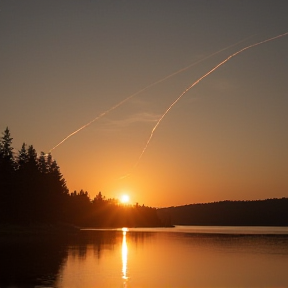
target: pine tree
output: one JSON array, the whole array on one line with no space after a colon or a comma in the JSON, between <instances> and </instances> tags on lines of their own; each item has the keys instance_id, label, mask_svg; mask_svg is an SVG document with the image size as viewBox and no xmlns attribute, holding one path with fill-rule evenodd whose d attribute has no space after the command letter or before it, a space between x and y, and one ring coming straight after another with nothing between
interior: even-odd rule
<instances>
[{"instance_id":1,"label":"pine tree","mask_svg":"<svg viewBox=\"0 0 288 288\"><path fill-rule=\"evenodd\" d=\"M54 192L57 193L59 195L68 195L68 187L67 189L65 178L64 180L62 173L61 175L60 169L56 161L57 160L53 160L49 166L49 168L48 172L50 177L49 176Z\"/></svg>"},{"instance_id":2,"label":"pine tree","mask_svg":"<svg viewBox=\"0 0 288 288\"><path fill-rule=\"evenodd\" d=\"M44 176L44 182L42 183L42 187L45 188L45 192L46 200L45 208L47 212L47 218L52 222L65 220L65 215L67 215L67 209L68 196L69 192L64 178L60 171L60 169L56 161L52 157L50 153L46 158L46 162L47 172Z\"/></svg>"},{"instance_id":3,"label":"pine tree","mask_svg":"<svg viewBox=\"0 0 288 288\"><path fill-rule=\"evenodd\" d=\"M6 128L1 139L1 154L3 158L8 160L11 161L13 160L13 153L12 142L13 138L11 138L9 130L7 126Z\"/></svg>"},{"instance_id":4,"label":"pine tree","mask_svg":"<svg viewBox=\"0 0 288 288\"><path fill-rule=\"evenodd\" d=\"M26 173L25 169L27 165L28 159L28 152L26 148L26 144L24 143L23 143L21 148L18 152L18 154L16 157L16 161L15 168L16 166L15 179L15 192L13 202L14 213L13 214L14 222L18 223L22 221L24 221L26 213L25 208L26 210L26 206L25 204L27 200L27 196L26 189L27 191Z\"/></svg>"},{"instance_id":5,"label":"pine tree","mask_svg":"<svg viewBox=\"0 0 288 288\"><path fill-rule=\"evenodd\" d=\"M13 201L15 186L14 175L15 177L15 164L13 155L13 151L12 142L13 138L11 138L9 128L8 130L8 126L3 133L0 142L0 220L7 222L11 216Z\"/></svg>"},{"instance_id":6,"label":"pine tree","mask_svg":"<svg viewBox=\"0 0 288 288\"><path fill-rule=\"evenodd\" d=\"M24 143L23 143L21 148L22 149L18 151L18 156L16 157L17 161L16 163L17 169L19 169L23 168L28 161L28 153L26 148L26 144Z\"/></svg>"},{"instance_id":7,"label":"pine tree","mask_svg":"<svg viewBox=\"0 0 288 288\"><path fill-rule=\"evenodd\" d=\"M27 152L27 160L23 167L23 172L21 180L22 180L21 187L21 194L23 202L22 209L22 215L26 222L30 223L40 221L42 220L42 208L41 189L42 191L41 182L41 175L38 166L37 153L33 146L29 144Z\"/></svg>"},{"instance_id":8,"label":"pine tree","mask_svg":"<svg viewBox=\"0 0 288 288\"><path fill-rule=\"evenodd\" d=\"M46 159L47 157L45 153L43 152L41 152L41 154L39 158L38 159L38 165L39 171L43 174L47 174L48 172L49 166Z\"/></svg>"},{"instance_id":9,"label":"pine tree","mask_svg":"<svg viewBox=\"0 0 288 288\"><path fill-rule=\"evenodd\" d=\"M11 138L9 128L8 130L8 126L3 133L0 142L0 169L2 169L4 170L0 170L0 173L5 173L5 171L9 171L11 172L14 168L14 162L13 151L12 142L13 138Z\"/></svg>"}]
</instances>

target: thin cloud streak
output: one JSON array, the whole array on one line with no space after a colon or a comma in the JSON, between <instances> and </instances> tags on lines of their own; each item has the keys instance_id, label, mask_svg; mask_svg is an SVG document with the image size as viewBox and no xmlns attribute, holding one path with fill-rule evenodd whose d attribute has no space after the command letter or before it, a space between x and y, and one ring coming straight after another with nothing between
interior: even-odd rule
<instances>
[{"instance_id":1,"label":"thin cloud streak","mask_svg":"<svg viewBox=\"0 0 288 288\"><path fill-rule=\"evenodd\" d=\"M129 126L135 123L153 123L158 121L159 117L161 117L161 114L155 114L144 112L142 113L134 114L124 119L116 120L107 119L104 125L111 127L124 127Z\"/></svg>"},{"instance_id":2,"label":"thin cloud streak","mask_svg":"<svg viewBox=\"0 0 288 288\"><path fill-rule=\"evenodd\" d=\"M122 105L129 100L152 87L160 83L165 81L170 78L191 68L196 65L220 53L241 43L254 36L249 36L249 37L236 43L217 51L181 69L145 87L121 101L117 104L108 109L100 114L89 122L79 128L67 136L61 141L51 149L49 151L50 154L51 152L62 144L71 137L73 136L90 125L110 112L114 110Z\"/></svg>"},{"instance_id":3,"label":"thin cloud streak","mask_svg":"<svg viewBox=\"0 0 288 288\"><path fill-rule=\"evenodd\" d=\"M142 157L146 150L149 145L154 133L161 122L168 113L179 100L191 89L201 81L212 73L216 70L234 57L243 52L249 49L257 46L283 37L288 35L288 32L276 36L253 44L252 44L241 49L227 57L227 58L218 64L213 68L197 80L182 92L180 96L172 103L159 119L156 124L153 128L144 148L141 153L137 161L134 165L132 169L132 171L137 167ZM117 179L119 180L123 179L131 175L132 172L131 172L125 175Z\"/></svg>"}]
</instances>

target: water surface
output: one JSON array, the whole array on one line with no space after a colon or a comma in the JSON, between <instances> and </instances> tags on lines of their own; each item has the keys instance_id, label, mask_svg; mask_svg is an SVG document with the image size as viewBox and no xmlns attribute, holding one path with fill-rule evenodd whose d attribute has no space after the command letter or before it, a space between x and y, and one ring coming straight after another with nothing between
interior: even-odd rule
<instances>
[{"instance_id":1,"label":"water surface","mask_svg":"<svg viewBox=\"0 0 288 288\"><path fill-rule=\"evenodd\" d=\"M178 226L174 228L143 228L104 230L83 230L79 235L64 239L50 239L46 237L18 239L11 241L1 241L1 270L0 287L30 287L82 288L109 287L200 287L288 287L288 228L274 227L220 227Z\"/></svg>"}]
</instances>

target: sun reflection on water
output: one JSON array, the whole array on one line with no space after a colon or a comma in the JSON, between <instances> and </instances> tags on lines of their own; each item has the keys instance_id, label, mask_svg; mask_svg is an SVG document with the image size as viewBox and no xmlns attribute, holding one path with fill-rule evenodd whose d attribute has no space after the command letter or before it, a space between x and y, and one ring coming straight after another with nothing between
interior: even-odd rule
<instances>
[{"instance_id":1,"label":"sun reflection on water","mask_svg":"<svg viewBox=\"0 0 288 288\"><path fill-rule=\"evenodd\" d=\"M126 287L126 281L128 280L127 273L127 266L128 252L128 248L126 238L126 233L128 232L128 228L122 228L123 235L122 246L122 279L124 279L124 287Z\"/></svg>"}]
</instances>

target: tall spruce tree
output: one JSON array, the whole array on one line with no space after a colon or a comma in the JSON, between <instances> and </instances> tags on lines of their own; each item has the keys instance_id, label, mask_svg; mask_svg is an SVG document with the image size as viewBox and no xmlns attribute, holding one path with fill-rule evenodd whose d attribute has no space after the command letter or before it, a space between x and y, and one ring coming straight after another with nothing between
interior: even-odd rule
<instances>
[{"instance_id":1,"label":"tall spruce tree","mask_svg":"<svg viewBox=\"0 0 288 288\"><path fill-rule=\"evenodd\" d=\"M26 143L23 143L20 150L18 152L18 156L17 154L16 161L17 161L16 164L17 170L22 169L28 161L28 153L26 147Z\"/></svg>"},{"instance_id":2,"label":"tall spruce tree","mask_svg":"<svg viewBox=\"0 0 288 288\"><path fill-rule=\"evenodd\" d=\"M47 187L49 187L49 193L50 213L54 220L65 220L67 213L67 204L69 192L64 178L56 161L52 159L51 155L48 155L47 159L48 171L47 178L48 184L47 182Z\"/></svg>"},{"instance_id":3,"label":"tall spruce tree","mask_svg":"<svg viewBox=\"0 0 288 288\"><path fill-rule=\"evenodd\" d=\"M13 151L12 142L13 138L11 138L10 132L8 127L6 127L5 131L1 134L3 135L1 139L1 152L2 158L7 160L13 162Z\"/></svg>"},{"instance_id":4,"label":"tall spruce tree","mask_svg":"<svg viewBox=\"0 0 288 288\"><path fill-rule=\"evenodd\" d=\"M0 221L5 222L9 221L10 216L11 217L14 193L15 187L13 179L15 171L15 164L13 154L12 140L8 126L2 134L3 135L0 140Z\"/></svg>"},{"instance_id":5,"label":"tall spruce tree","mask_svg":"<svg viewBox=\"0 0 288 288\"><path fill-rule=\"evenodd\" d=\"M27 174L25 169L26 169L27 164L28 160L28 152L26 148L26 144L24 143L23 143L20 150L19 149L18 154L16 157L16 162L15 167L16 165L15 182L15 188L14 209L14 222L18 223L24 221L26 216L26 211L25 209L27 208L25 204L28 201L27 196L27 185L26 178Z\"/></svg>"}]
</instances>

